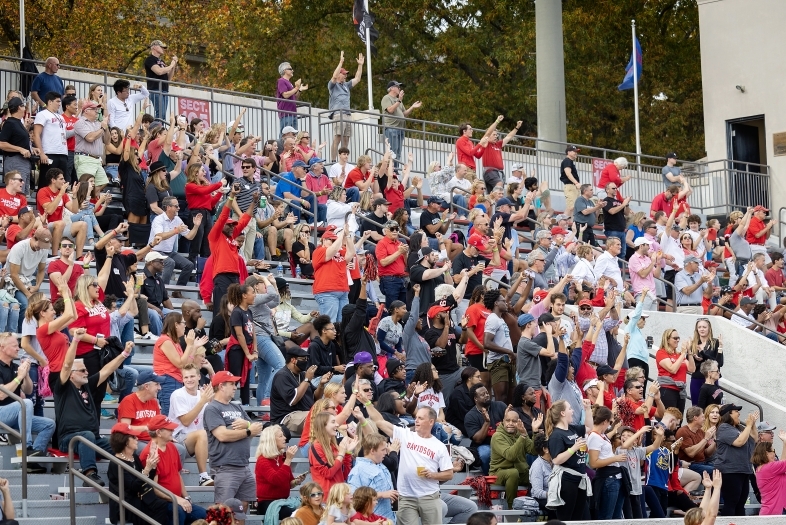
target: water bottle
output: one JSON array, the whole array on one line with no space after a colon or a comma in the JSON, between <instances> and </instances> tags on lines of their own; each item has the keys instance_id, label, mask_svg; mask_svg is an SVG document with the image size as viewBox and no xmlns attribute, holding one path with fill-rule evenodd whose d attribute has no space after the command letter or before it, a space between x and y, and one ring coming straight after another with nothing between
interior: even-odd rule
<instances>
[{"instance_id":1,"label":"water bottle","mask_svg":"<svg viewBox=\"0 0 786 525\"><path fill-rule=\"evenodd\" d=\"M276 276L279 277L283 277L283 266L280 261L276 269Z\"/></svg>"},{"instance_id":2,"label":"water bottle","mask_svg":"<svg viewBox=\"0 0 786 525\"><path fill-rule=\"evenodd\" d=\"M302 273L299 264L296 268L296 277L297 279L301 279L302 278L301 273Z\"/></svg>"}]
</instances>

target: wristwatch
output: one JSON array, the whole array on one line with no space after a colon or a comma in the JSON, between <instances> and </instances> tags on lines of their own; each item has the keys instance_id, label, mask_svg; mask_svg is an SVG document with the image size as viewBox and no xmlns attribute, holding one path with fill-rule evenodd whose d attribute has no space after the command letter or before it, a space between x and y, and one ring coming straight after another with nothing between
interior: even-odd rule
<instances>
[{"instance_id":1,"label":"wristwatch","mask_svg":"<svg viewBox=\"0 0 786 525\"><path fill-rule=\"evenodd\" d=\"M247 437L250 437L251 435L251 431L249 427L248 429L247 427L246 432Z\"/></svg>"}]
</instances>

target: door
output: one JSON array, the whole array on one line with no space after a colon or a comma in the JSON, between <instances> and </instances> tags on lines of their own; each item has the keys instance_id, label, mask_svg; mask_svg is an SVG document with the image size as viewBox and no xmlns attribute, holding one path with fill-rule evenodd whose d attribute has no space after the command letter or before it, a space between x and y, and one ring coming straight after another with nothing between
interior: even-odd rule
<instances>
[{"instance_id":1,"label":"door","mask_svg":"<svg viewBox=\"0 0 786 525\"><path fill-rule=\"evenodd\" d=\"M733 122L729 122L728 129L729 158L733 161L730 166L729 194L729 201L733 208L745 208L749 206L763 205L769 208L767 173L761 174L761 168L760 139L763 126L763 118ZM754 121L761 126L753 125Z\"/></svg>"}]
</instances>

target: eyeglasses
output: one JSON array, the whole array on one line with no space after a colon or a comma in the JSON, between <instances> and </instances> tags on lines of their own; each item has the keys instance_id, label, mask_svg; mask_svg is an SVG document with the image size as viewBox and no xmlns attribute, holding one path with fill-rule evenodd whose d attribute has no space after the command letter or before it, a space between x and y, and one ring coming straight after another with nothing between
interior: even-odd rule
<instances>
[{"instance_id":1,"label":"eyeglasses","mask_svg":"<svg viewBox=\"0 0 786 525\"><path fill-rule=\"evenodd\" d=\"M592 310L592 307L590 306L583 306L578 309L582 311L587 311Z\"/></svg>"},{"instance_id":2,"label":"eyeglasses","mask_svg":"<svg viewBox=\"0 0 786 525\"><path fill-rule=\"evenodd\" d=\"M74 246L73 244L67 243L61 243L61 248L73 248Z\"/></svg>"},{"instance_id":3,"label":"eyeglasses","mask_svg":"<svg viewBox=\"0 0 786 525\"><path fill-rule=\"evenodd\" d=\"M363 392L370 392L373 390L370 388L366 389L362 389Z\"/></svg>"},{"instance_id":4,"label":"eyeglasses","mask_svg":"<svg viewBox=\"0 0 786 525\"><path fill-rule=\"evenodd\" d=\"M17 181L21 182L24 180L21 178L14 178L10 180L13 181Z\"/></svg>"},{"instance_id":5,"label":"eyeglasses","mask_svg":"<svg viewBox=\"0 0 786 525\"><path fill-rule=\"evenodd\" d=\"M336 328L334 327L326 327L325 330L330 331L336 331Z\"/></svg>"},{"instance_id":6,"label":"eyeglasses","mask_svg":"<svg viewBox=\"0 0 786 525\"><path fill-rule=\"evenodd\" d=\"M97 282L93 282L88 285L90 287L96 287L96 289L99 285L99 283Z\"/></svg>"},{"instance_id":7,"label":"eyeglasses","mask_svg":"<svg viewBox=\"0 0 786 525\"><path fill-rule=\"evenodd\" d=\"M310 496L312 498L322 497L324 493L322 492L318 492L316 493L311 493Z\"/></svg>"},{"instance_id":8,"label":"eyeglasses","mask_svg":"<svg viewBox=\"0 0 786 525\"><path fill-rule=\"evenodd\" d=\"M85 368L81 368L83 369L73 369L72 372L83 373L87 372L87 369Z\"/></svg>"},{"instance_id":9,"label":"eyeglasses","mask_svg":"<svg viewBox=\"0 0 786 525\"><path fill-rule=\"evenodd\" d=\"M616 187L609 187L610 190L615 190L618 188Z\"/></svg>"}]
</instances>

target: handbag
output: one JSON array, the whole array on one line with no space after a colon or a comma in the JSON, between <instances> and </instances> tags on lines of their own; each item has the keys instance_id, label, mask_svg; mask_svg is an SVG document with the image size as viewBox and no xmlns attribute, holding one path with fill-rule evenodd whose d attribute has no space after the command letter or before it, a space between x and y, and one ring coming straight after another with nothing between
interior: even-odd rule
<instances>
[{"instance_id":1,"label":"handbag","mask_svg":"<svg viewBox=\"0 0 786 525\"><path fill-rule=\"evenodd\" d=\"M264 326L258 323L254 322L255 326L259 327L259 328L269 336L274 344L278 347L283 356L286 358L287 352L286 341L288 340L284 337L276 334L274 334Z\"/></svg>"}]
</instances>

